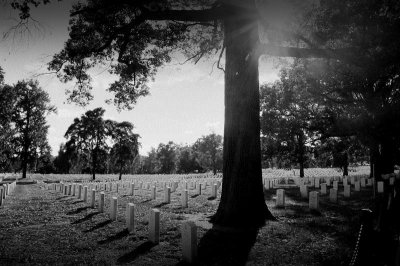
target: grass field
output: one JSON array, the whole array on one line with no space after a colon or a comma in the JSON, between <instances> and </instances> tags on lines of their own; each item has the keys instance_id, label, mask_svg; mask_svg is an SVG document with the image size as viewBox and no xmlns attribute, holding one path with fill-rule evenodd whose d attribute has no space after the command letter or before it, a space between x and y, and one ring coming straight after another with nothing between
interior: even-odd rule
<instances>
[{"instance_id":1,"label":"grass field","mask_svg":"<svg viewBox=\"0 0 400 266\"><path fill-rule=\"evenodd\" d=\"M0 265L18 264L65 265L112 265L116 264L147 265L174 265L181 264L181 240L180 227L183 222L190 220L194 221L198 227L198 242L201 247L210 235L212 225L207 220L216 210L219 200L210 198L210 187L201 195L195 195L194 190L190 190L189 208L181 208L180 203L180 189L171 195L171 204L162 204L163 190L158 188L157 200L150 200L150 191L137 189L132 197L128 186L122 187L123 183L128 184L133 180L159 181L164 182L182 180L196 181L213 180L210 176L193 175L181 176L177 175L151 176L124 176L118 191L106 191L105 212L101 213L75 197L63 195L59 192L47 189L47 184L42 181L55 180L69 181L90 180L90 175L31 175L31 179L38 180L37 184L29 185L18 185L15 191L0 209ZM320 211L309 211L307 199L301 199L298 186L285 184L265 191L265 202L277 220L268 222L250 242L252 247L247 251L243 244L243 238L230 238L221 243L220 250L214 250L201 254L203 264L224 265L242 265L244 255L247 265L349 265L355 244L359 227L359 213L362 208L372 207L372 188L364 188L359 192L353 192L351 198L343 198L343 187L339 188L338 203L331 203L328 196L320 196ZM147 242L149 212L153 207L161 210L160 244L155 246ZM134 233L129 233L125 228L125 207L130 202L135 204L136 225ZM262 171L265 178L293 178L293 170L269 170ZM306 176L340 176L340 172L335 169L307 169ZM118 196L118 221L111 221L108 216L111 196ZM280 186L285 188L286 196L286 208L275 208L276 190ZM367 167L362 167L350 172L351 175L368 176ZM117 180L117 175L97 175L98 181ZM235 252L228 254L223 250L236 245ZM309 187L310 191L319 189Z\"/></svg>"}]
</instances>

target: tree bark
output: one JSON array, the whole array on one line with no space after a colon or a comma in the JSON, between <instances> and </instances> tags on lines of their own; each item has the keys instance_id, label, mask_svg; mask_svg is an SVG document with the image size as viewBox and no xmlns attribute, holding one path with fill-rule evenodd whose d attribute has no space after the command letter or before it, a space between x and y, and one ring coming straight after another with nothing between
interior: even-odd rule
<instances>
[{"instance_id":1,"label":"tree bark","mask_svg":"<svg viewBox=\"0 0 400 266\"><path fill-rule=\"evenodd\" d=\"M273 218L265 203L263 192L261 164L260 137L259 102L258 57L254 49L259 42L257 22L242 15L244 11L233 7L228 11L232 15L224 21L225 31L226 58L225 79L225 118L223 160L223 179L221 200L216 213L210 221L217 227L250 230L257 229L265 224L266 219Z\"/></svg>"},{"instance_id":2,"label":"tree bark","mask_svg":"<svg viewBox=\"0 0 400 266\"><path fill-rule=\"evenodd\" d=\"M96 147L93 151L92 156L92 179L95 180L95 174L97 166L97 152Z\"/></svg>"},{"instance_id":3,"label":"tree bark","mask_svg":"<svg viewBox=\"0 0 400 266\"><path fill-rule=\"evenodd\" d=\"M298 135L298 158L299 162L300 176L301 178L304 177L304 145L303 134L301 131Z\"/></svg>"}]
</instances>

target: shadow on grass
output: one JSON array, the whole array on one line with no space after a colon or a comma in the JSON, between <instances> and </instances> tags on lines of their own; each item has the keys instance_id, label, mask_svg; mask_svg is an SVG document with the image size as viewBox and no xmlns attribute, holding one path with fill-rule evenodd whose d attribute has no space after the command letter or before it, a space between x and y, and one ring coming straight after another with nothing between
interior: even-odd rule
<instances>
[{"instance_id":1,"label":"shadow on grass","mask_svg":"<svg viewBox=\"0 0 400 266\"><path fill-rule=\"evenodd\" d=\"M106 244L120 239L125 237L125 236L129 235L129 233L128 229L125 229L121 231L114 235L107 238L103 240L98 241L98 244L103 245L101 244Z\"/></svg>"},{"instance_id":2,"label":"shadow on grass","mask_svg":"<svg viewBox=\"0 0 400 266\"><path fill-rule=\"evenodd\" d=\"M169 204L170 203L161 203L159 204L154 206L153 208L159 208Z\"/></svg>"},{"instance_id":3,"label":"shadow on grass","mask_svg":"<svg viewBox=\"0 0 400 266\"><path fill-rule=\"evenodd\" d=\"M69 198L69 196L62 196L58 198L56 198L56 200L60 200Z\"/></svg>"},{"instance_id":4,"label":"shadow on grass","mask_svg":"<svg viewBox=\"0 0 400 266\"><path fill-rule=\"evenodd\" d=\"M79 200L74 202L70 203L72 204L76 204L85 202L83 200Z\"/></svg>"},{"instance_id":5,"label":"shadow on grass","mask_svg":"<svg viewBox=\"0 0 400 266\"><path fill-rule=\"evenodd\" d=\"M124 255L117 260L117 264L124 264L129 263L133 261L141 255L143 255L149 252L156 244L153 243L149 241L147 241L141 244L132 251Z\"/></svg>"},{"instance_id":6,"label":"shadow on grass","mask_svg":"<svg viewBox=\"0 0 400 266\"><path fill-rule=\"evenodd\" d=\"M67 215L70 215L77 214L85 210L91 208L88 206L84 206L86 207L81 207L73 211L68 212Z\"/></svg>"},{"instance_id":7,"label":"shadow on grass","mask_svg":"<svg viewBox=\"0 0 400 266\"><path fill-rule=\"evenodd\" d=\"M146 203L152 201L152 199L147 199L149 200L145 200L139 203Z\"/></svg>"},{"instance_id":8,"label":"shadow on grass","mask_svg":"<svg viewBox=\"0 0 400 266\"><path fill-rule=\"evenodd\" d=\"M98 214L100 214L100 212L93 212L95 213L91 213L86 216L71 223L72 224L76 224L81 223L85 221L89 220L94 216Z\"/></svg>"},{"instance_id":9,"label":"shadow on grass","mask_svg":"<svg viewBox=\"0 0 400 266\"><path fill-rule=\"evenodd\" d=\"M258 230L254 230L242 232L235 232L216 230L214 228L207 231L200 241L198 247L198 256L196 261L201 265L246 265L249 253L256 241ZM186 262L182 261L176 265L188 265Z\"/></svg>"},{"instance_id":10,"label":"shadow on grass","mask_svg":"<svg viewBox=\"0 0 400 266\"><path fill-rule=\"evenodd\" d=\"M192 195L191 198L196 198L200 196L199 194L195 194L197 195Z\"/></svg>"},{"instance_id":11,"label":"shadow on grass","mask_svg":"<svg viewBox=\"0 0 400 266\"><path fill-rule=\"evenodd\" d=\"M92 232L105 226L113 222L111 221L113 220L106 220L106 221L96 224L95 226L90 229L89 229L82 232L89 233L87 232Z\"/></svg>"},{"instance_id":12,"label":"shadow on grass","mask_svg":"<svg viewBox=\"0 0 400 266\"><path fill-rule=\"evenodd\" d=\"M212 196L210 197L208 197L207 200L215 200L217 198Z\"/></svg>"}]
</instances>

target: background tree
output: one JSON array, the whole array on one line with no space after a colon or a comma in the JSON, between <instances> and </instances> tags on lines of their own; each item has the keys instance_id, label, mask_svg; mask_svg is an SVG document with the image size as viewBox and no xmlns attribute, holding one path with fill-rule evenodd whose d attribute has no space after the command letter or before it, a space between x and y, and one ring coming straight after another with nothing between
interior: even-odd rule
<instances>
[{"instance_id":1,"label":"background tree","mask_svg":"<svg viewBox=\"0 0 400 266\"><path fill-rule=\"evenodd\" d=\"M13 162L15 158L15 144L13 138L16 133L14 124L12 119L13 117L13 112L16 98L15 91L12 87L3 83L3 73L0 67L0 70L0 129L0 168L3 172L11 170Z\"/></svg>"},{"instance_id":2,"label":"background tree","mask_svg":"<svg viewBox=\"0 0 400 266\"><path fill-rule=\"evenodd\" d=\"M215 176L217 172L222 169L222 136L213 133L206 136L204 136L197 140L193 145L193 149L196 153L200 165L203 169L212 171Z\"/></svg>"},{"instance_id":3,"label":"background tree","mask_svg":"<svg viewBox=\"0 0 400 266\"><path fill-rule=\"evenodd\" d=\"M184 146L182 147L178 147L178 153L176 165L177 170L175 170L179 173L191 173L198 172L202 170L202 167L199 165L196 153L193 148L194 147L188 146Z\"/></svg>"},{"instance_id":4,"label":"background tree","mask_svg":"<svg viewBox=\"0 0 400 266\"><path fill-rule=\"evenodd\" d=\"M160 143L156 151L158 163L159 163L159 168L158 173L169 174L174 173L176 168L175 169L176 155L177 157L176 150L176 144L171 141L170 141L166 144Z\"/></svg>"},{"instance_id":5,"label":"background tree","mask_svg":"<svg viewBox=\"0 0 400 266\"><path fill-rule=\"evenodd\" d=\"M12 140L15 142L16 152L18 154L21 161L22 173L22 178L26 178L26 175L29 163L33 164L40 148L48 145L47 142L47 137L48 127L46 124L46 116L50 113L56 111L56 108L50 104L50 100L48 94L40 88L38 82L30 80L31 81L20 81L12 88L15 92L15 100L13 108L13 116L12 120L15 126L15 134Z\"/></svg>"},{"instance_id":6,"label":"background tree","mask_svg":"<svg viewBox=\"0 0 400 266\"><path fill-rule=\"evenodd\" d=\"M112 140L114 143L112 147L110 152L110 156L114 164L117 168L119 173L119 180L121 180L123 171L132 164L139 152L138 150L140 145L138 141L139 135L132 132L134 126L129 122L124 122L118 123L113 121L109 121L107 126Z\"/></svg>"},{"instance_id":7,"label":"background tree","mask_svg":"<svg viewBox=\"0 0 400 266\"><path fill-rule=\"evenodd\" d=\"M107 137L107 133L105 124L106 122L103 118L105 110L101 108L96 108L96 109L88 111L79 118L75 118L73 123L70 125L65 134L65 137L70 141L74 143L80 153L86 153L89 157L91 164L91 169L93 180L95 180L95 176L97 169L99 160L99 156L104 152L101 152L108 149L108 145L106 141Z\"/></svg>"}]
</instances>

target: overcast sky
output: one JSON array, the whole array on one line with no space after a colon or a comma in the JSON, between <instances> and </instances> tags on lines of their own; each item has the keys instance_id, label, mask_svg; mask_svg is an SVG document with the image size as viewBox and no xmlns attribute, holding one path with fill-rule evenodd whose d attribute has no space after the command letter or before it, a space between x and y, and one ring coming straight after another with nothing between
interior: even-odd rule
<instances>
[{"instance_id":1,"label":"overcast sky","mask_svg":"<svg viewBox=\"0 0 400 266\"><path fill-rule=\"evenodd\" d=\"M140 99L136 107L131 111L118 112L115 107L104 103L110 96L106 91L107 86L115 79L106 72L100 69L93 70L94 99L91 104L84 108L66 102L65 90L71 88L74 84L63 84L53 75L36 75L46 72L46 64L53 54L61 50L68 36L68 24L71 1L64 1L60 3L56 2L33 11L33 17L41 24L36 27L31 25L30 32L13 32L7 39L0 42L0 65L5 72L5 81L9 84L14 84L19 80L33 78L38 79L41 87L50 94L51 103L57 107L59 113L47 117L50 127L48 136L53 155L57 154L60 144L66 141L64 137L65 131L75 118L87 111L99 107L106 109L105 118L120 121L129 121L134 124L136 133L140 135L141 148L140 153L145 156L152 147L157 147L159 143L164 143L171 141L180 144L191 144L203 135L213 132L223 135L224 113L224 80L223 71L211 67L216 60L201 61L195 65L190 62L182 65L184 58L177 53L172 63L159 70L154 82L150 84L150 95ZM271 59L265 59L260 62L260 83L274 81L277 77L277 62ZM16 13L0 4L0 32L4 35L15 23Z\"/></svg>"}]
</instances>

